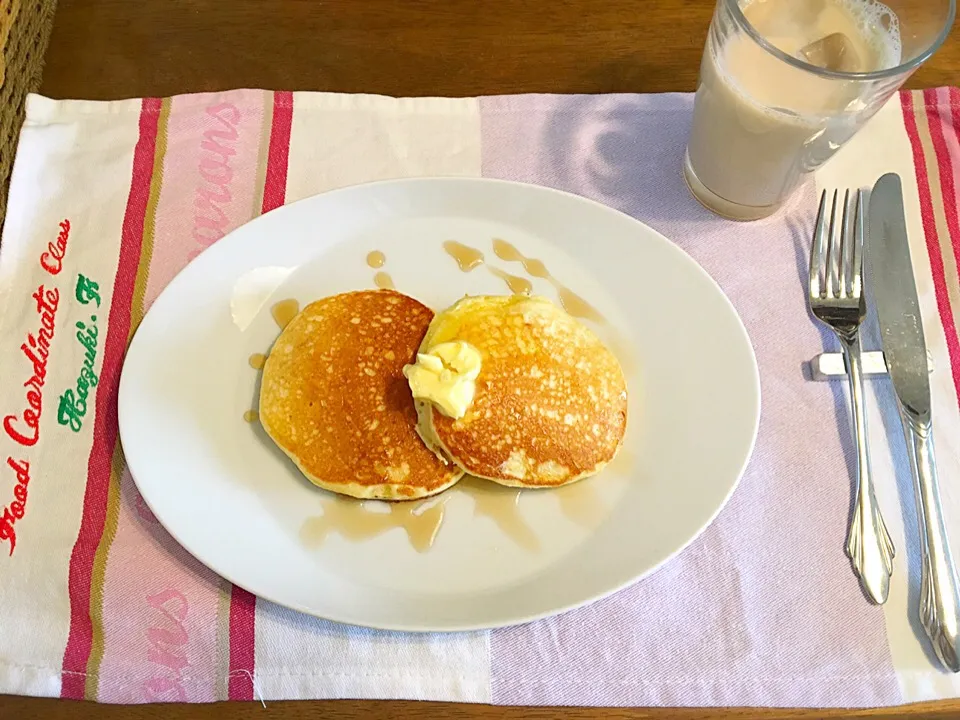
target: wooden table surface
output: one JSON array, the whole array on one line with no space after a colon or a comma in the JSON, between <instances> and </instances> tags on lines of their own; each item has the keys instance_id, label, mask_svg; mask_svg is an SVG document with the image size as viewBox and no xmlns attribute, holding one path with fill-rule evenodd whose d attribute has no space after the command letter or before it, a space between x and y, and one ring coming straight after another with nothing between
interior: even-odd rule
<instances>
[{"instance_id":1,"label":"wooden table surface","mask_svg":"<svg viewBox=\"0 0 960 720\"><path fill-rule=\"evenodd\" d=\"M586 93L692 91L713 6L710 0L258 0L60 0L41 90L50 96L107 99L245 87L450 96L532 92ZM960 42L955 35L910 81L915 86L956 85L960 63Z\"/></svg>"},{"instance_id":2,"label":"wooden table surface","mask_svg":"<svg viewBox=\"0 0 960 720\"><path fill-rule=\"evenodd\" d=\"M533 92L586 93L692 91L713 2L706 0L61 0L47 57L42 93L59 98L109 99L247 87L448 96ZM67 720L244 720L254 718L349 720L399 718L403 720L518 718L576 720L662 718L689 720L796 718L937 718L960 717L960 701L870 711L804 711L737 709L521 709L403 702L308 702L256 704L121 707L0 696L0 718ZM960 68L960 42L956 34L909 82L914 87L956 84Z\"/></svg>"}]
</instances>

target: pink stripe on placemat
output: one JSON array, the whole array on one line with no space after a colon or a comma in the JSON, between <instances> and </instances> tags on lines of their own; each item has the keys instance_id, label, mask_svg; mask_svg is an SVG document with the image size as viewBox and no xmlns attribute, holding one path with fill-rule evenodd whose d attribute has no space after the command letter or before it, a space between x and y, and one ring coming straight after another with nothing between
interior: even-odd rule
<instances>
[{"instance_id":1,"label":"pink stripe on placemat","mask_svg":"<svg viewBox=\"0 0 960 720\"><path fill-rule=\"evenodd\" d=\"M256 597L243 589L233 585L230 606L229 631L230 642L228 695L231 700L253 700L253 675L255 667L255 631ZM291 92L275 92L273 98L273 111L263 195L262 212L267 212L283 205L285 200L287 173L293 110L293 97Z\"/></svg>"},{"instance_id":2,"label":"pink stripe on placemat","mask_svg":"<svg viewBox=\"0 0 960 720\"><path fill-rule=\"evenodd\" d=\"M952 250L954 266L960 266L960 225L957 206L955 200L957 196L956 183L956 171L947 146L944 119L939 112L941 105L938 89L932 88L923 91L924 101L929 129L939 171L940 193L945 215L949 245ZM953 381L960 402L960 367L953 365ZM949 263L948 251L941 246L940 251L941 264ZM945 332L958 333L955 325L950 328L945 328ZM951 306L951 313L958 309Z\"/></svg>"},{"instance_id":3,"label":"pink stripe on placemat","mask_svg":"<svg viewBox=\"0 0 960 720\"><path fill-rule=\"evenodd\" d=\"M960 339L957 334L953 311L950 302L939 236L934 215L934 200L930 183L926 170L926 159L918 131L914 97L910 92L902 92L901 97L904 122L911 144L918 187L924 233L939 314L941 318L950 360L954 385L960 396Z\"/></svg>"},{"instance_id":4,"label":"pink stripe on placemat","mask_svg":"<svg viewBox=\"0 0 960 720\"><path fill-rule=\"evenodd\" d=\"M253 700L253 674L255 667L255 629L256 597L244 589L233 585L231 597L229 625L229 635L230 639L228 697L232 700Z\"/></svg>"},{"instance_id":5,"label":"pink stripe on placemat","mask_svg":"<svg viewBox=\"0 0 960 720\"><path fill-rule=\"evenodd\" d=\"M960 137L958 133L960 129L960 88L945 88L947 103L950 110L945 119L948 123L949 132L945 132L946 140L950 154L960 162ZM953 203L960 207L960 184L955 177Z\"/></svg>"},{"instance_id":6,"label":"pink stripe on placemat","mask_svg":"<svg viewBox=\"0 0 960 720\"><path fill-rule=\"evenodd\" d=\"M84 498L83 513L77 541L72 552L69 570L70 629L63 659L61 698L81 699L85 696L86 673L93 642L93 627L90 614L91 580L94 561L104 528L113 454L118 434L116 395L122 361L130 330L131 308L154 164L161 99L143 99L139 123L140 135L134 153L131 184L123 226L119 261L114 285L101 374L96 397L96 413L92 446L88 461L88 477Z\"/></svg>"},{"instance_id":7,"label":"pink stripe on placemat","mask_svg":"<svg viewBox=\"0 0 960 720\"><path fill-rule=\"evenodd\" d=\"M946 136L943 118L936 112L927 112L927 118L939 170L943 204L948 227L951 245L956 259L960 264L960 225L957 206L954 201L956 194L955 169L946 144ZM925 107L937 108L940 102L937 89L929 89L924 91Z\"/></svg>"},{"instance_id":8,"label":"pink stripe on placemat","mask_svg":"<svg viewBox=\"0 0 960 720\"><path fill-rule=\"evenodd\" d=\"M262 207L262 212L266 213L284 204L287 180L288 160L293 113L293 92L274 92L273 105L273 116Z\"/></svg>"},{"instance_id":9,"label":"pink stripe on placemat","mask_svg":"<svg viewBox=\"0 0 960 720\"><path fill-rule=\"evenodd\" d=\"M226 603L221 603L221 586L226 584L189 554L164 530L142 500L128 471L122 475L116 535L108 556L103 587L103 657L100 664L97 700L112 703L171 701L207 702L226 698L227 632ZM175 275L196 255L254 216L254 197L258 213L262 183L257 174L258 149L263 135L265 92L244 91L174 97L166 121L166 152L163 158L163 179L154 215L154 234L143 302L146 311Z\"/></svg>"}]
</instances>

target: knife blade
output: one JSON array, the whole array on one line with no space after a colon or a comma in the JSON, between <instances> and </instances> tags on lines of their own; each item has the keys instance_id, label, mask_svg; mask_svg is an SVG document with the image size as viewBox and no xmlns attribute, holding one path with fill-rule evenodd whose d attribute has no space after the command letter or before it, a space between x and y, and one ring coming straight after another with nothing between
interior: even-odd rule
<instances>
[{"instance_id":1,"label":"knife blade","mask_svg":"<svg viewBox=\"0 0 960 720\"><path fill-rule=\"evenodd\" d=\"M927 353L907 236L900 177L895 174L886 174L877 181L872 192L869 207L869 250L867 254L871 270L873 297L880 325L883 349L889 373L898 399L910 413L926 419L930 417L930 388L927 370Z\"/></svg>"},{"instance_id":2,"label":"knife blade","mask_svg":"<svg viewBox=\"0 0 960 720\"><path fill-rule=\"evenodd\" d=\"M940 661L946 669L959 673L958 638L960 631L960 587L944 524L934 452L930 388L926 358L927 354L907 234L901 180L897 174L886 174L875 183L869 202L869 227L865 253L869 263L871 288L880 326L882 346L897 399L916 493L921 542L922 567L920 602L920 620Z\"/></svg>"}]
</instances>

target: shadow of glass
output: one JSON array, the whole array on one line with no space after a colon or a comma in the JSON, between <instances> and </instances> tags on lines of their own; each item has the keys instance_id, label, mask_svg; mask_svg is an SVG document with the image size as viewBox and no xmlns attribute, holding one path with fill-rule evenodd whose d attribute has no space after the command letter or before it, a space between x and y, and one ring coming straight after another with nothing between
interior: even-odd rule
<instances>
[{"instance_id":1,"label":"shadow of glass","mask_svg":"<svg viewBox=\"0 0 960 720\"><path fill-rule=\"evenodd\" d=\"M716 221L717 217L702 207L690 194L683 179L682 164L691 118L692 100L688 95L671 95L657 96L656 105L639 95L613 95L598 99L594 96L572 96L557 107L547 120L539 146L547 150L540 155L538 176L546 184L597 200L655 226L658 220L698 222Z\"/></svg>"}]
</instances>

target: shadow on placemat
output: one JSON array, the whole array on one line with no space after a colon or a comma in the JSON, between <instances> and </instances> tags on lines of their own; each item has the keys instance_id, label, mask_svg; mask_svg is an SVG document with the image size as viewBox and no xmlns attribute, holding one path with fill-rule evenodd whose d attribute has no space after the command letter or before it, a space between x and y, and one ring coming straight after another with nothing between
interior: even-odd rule
<instances>
[{"instance_id":1,"label":"shadow on placemat","mask_svg":"<svg viewBox=\"0 0 960 720\"><path fill-rule=\"evenodd\" d=\"M40 86L43 61L52 25L57 0L0 0L0 99L0 228L5 216L10 173L14 158L20 129L24 118L24 103L27 93L37 90Z\"/></svg>"}]
</instances>

